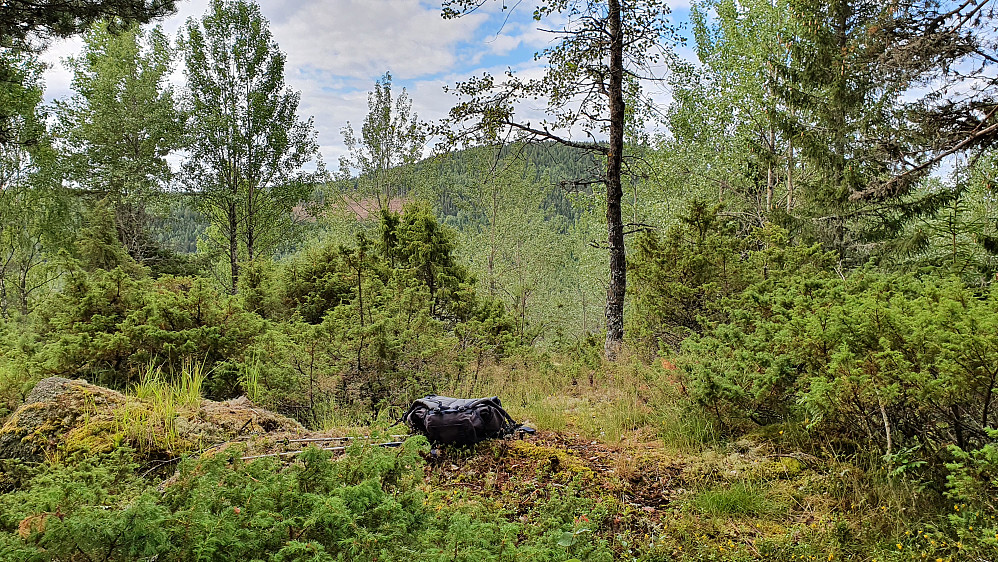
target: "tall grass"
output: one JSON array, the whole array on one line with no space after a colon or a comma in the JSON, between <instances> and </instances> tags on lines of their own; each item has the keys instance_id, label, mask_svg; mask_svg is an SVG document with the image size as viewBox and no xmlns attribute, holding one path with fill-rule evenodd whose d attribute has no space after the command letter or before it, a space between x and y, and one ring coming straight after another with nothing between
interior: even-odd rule
<instances>
[{"instance_id":1,"label":"tall grass","mask_svg":"<svg viewBox=\"0 0 998 562\"><path fill-rule=\"evenodd\" d=\"M514 358L504 363L484 366L473 380L459 380L438 392L464 396L496 395L501 398L506 409L518 420L526 420L539 429L575 432L584 438L613 443L633 437L641 439L659 439L669 448L698 450L717 439L712 422L684 397L680 386L675 383L674 376L658 363L647 365L637 361L588 366L568 358L552 357Z\"/></svg>"},{"instance_id":2,"label":"tall grass","mask_svg":"<svg viewBox=\"0 0 998 562\"><path fill-rule=\"evenodd\" d=\"M190 357L186 357L183 362L181 372L177 378L174 388L175 394L181 407L189 409L198 409L203 399L202 390L203 386L208 374L205 369L205 360L198 362Z\"/></svg>"},{"instance_id":3,"label":"tall grass","mask_svg":"<svg viewBox=\"0 0 998 562\"><path fill-rule=\"evenodd\" d=\"M239 378L247 396L252 402L257 403L263 398L264 387L261 383L261 378L264 368L261 352L253 353L248 360L241 364Z\"/></svg>"},{"instance_id":4,"label":"tall grass","mask_svg":"<svg viewBox=\"0 0 998 562\"><path fill-rule=\"evenodd\" d=\"M170 379L162 373L162 367L150 363L132 390L132 394L141 400L140 404L126 406L117 412L116 420L123 431L142 451L160 447L173 450L187 446L176 427L176 420L181 411L196 411L200 406L202 399L202 387L207 375L203 361L199 363L191 358L185 358L180 372Z\"/></svg>"}]
</instances>

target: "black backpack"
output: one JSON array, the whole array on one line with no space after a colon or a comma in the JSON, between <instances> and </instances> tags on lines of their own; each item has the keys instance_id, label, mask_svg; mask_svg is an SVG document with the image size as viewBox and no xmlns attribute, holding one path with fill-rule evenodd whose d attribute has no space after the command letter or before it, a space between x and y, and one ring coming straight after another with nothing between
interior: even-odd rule
<instances>
[{"instance_id":1,"label":"black backpack","mask_svg":"<svg viewBox=\"0 0 998 562\"><path fill-rule=\"evenodd\" d=\"M514 433L518 430L530 433L534 431L515 422L512 418L502 407L498 397L470 399L460 399L434 395L430 395L415 401L409 409L395 424L405 422L413 432L423 434L434 444L471 445L490 438L497 438Z\"/></svg>"}]
</instances>

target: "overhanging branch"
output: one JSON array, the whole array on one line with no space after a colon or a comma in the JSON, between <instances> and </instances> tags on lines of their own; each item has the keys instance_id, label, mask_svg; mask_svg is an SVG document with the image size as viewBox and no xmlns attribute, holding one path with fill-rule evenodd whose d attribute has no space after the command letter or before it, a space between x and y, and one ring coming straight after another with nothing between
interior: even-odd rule
<instances>
[{"instance_id":1,"label":"overhanging branch","mask_svg":"<svg viewBox=\"0 0 998 562\"><path fill-rule=\"evenodd\" d=\"M925 162L892 178L888 182L851 194L849 199L853 201L865 199L871 196L884 194L894 187L915 175L923 172L938 163L943 159L963 149L974 142L991 135L998 134L998 122L986 128L977 131L947 150L931 158Z\"/></svg>"},{"instance_id":2,"label":"overhanging branch","mask_svg":"<svg viewBox=\"0 0 998 562\"><path fill-rule=\"evenodd\" d=\"M505 125L517 130L527 133L540 139L553 141L566 146L582 150L598 152L602 154L607 154L608 148L596 143L582 143L563 138L545 129L537 129L528 125L507 121Z\"/></svg>"}]
</instances>

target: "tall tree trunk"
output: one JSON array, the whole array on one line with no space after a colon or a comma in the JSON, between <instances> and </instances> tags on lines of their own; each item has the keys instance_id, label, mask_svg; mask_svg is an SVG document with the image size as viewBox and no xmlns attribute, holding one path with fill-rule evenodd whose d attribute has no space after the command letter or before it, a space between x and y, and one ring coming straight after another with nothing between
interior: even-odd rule
<instances>
[{"instance_id":1,"label":"tall tree trunk","mask_svg":"<svg viewBox=\"0 0 998 562\"><path fill-rule=\"evenodd\" d=\"M771 126L769 133L769 148L771 159L768 165L766 200L766 212L771 213L773 209L773 202L776 180L776 176L774 168L777 160L776 153L776 134L775 127Z\"/></svg>"},{"instance_id":2,"label":"tall tree trunk","mask_svg":"<svg viewBox=\"0 0 998 562\"><path fill-rule=\"evenodd\" d=\"M792 137L788 143L787 183L787 188L786 211L789 215L792 211L794 196L794 186L793 182L794 164L794 146L793 148Z\"/></svg>"},{"instance_id":3,"label":"tall tree trunk","mask_svg":"<svg viewBox=\"0 0 998 562\"><path fill-rule=\"evenodd\" d=\"M608 0L608 30L610 37L609 99L610 123L606 176L607 200L607 218L610 273L605 313L607 333L604 352L607 360L615 361L623 341L623 313L626 288L626 261L621 207L622 193L621 174L625 113L623 90L623 34L621 16L621 5L619 0Z\"/></svg>"},{"instance_id":4,"label":"tall tree trunk","mask_svg":"<svg viewBox=\"0 0 998 562\"><path fill-rule=\"evenodd\" d=\"M228 205L228 219L229 225L228 241L229 245L228 252L229 253L231 285L230 292L235 295L238 289L239 268L238 253L238 221L236 205L235 201L230 201Z\"/></svg>"},{"instance_id":5,"label":"tall tree trunk","mask_svg":"<svg viewBox=\"0 0 998 562\"><path fill-rule=\"evenodd\" d=\"M360 334L357 355L357 371L358 375L363 372L362 355L365 343L364 301L363 300L362 271L364 258L363 249L363 245L357 248L357 277L358 299L358 306L360 326Z\"/></svg>"},{"instance_id":6,"label":"tall tree trunk","mask_svg":"<svg viewBox=\"0 0 998 562\"><path fill-rule=\"evenodd\" d=\"M7 273L15 255L14 250L11 250L7 258L0 269L0 316L5 319L9 319L9 309L10 305L7 284Z\"/></svg>"},{"instance_id":7,"label":"tall tree trunk","mask_svg":"<svg viewBox=\"0 0 998 562\"><path fill-rule=\"evenodd\" d=\"M769 163L767 170L767 183L765 207L766 212L772 212L772 202L774 194L775 179L773 167L773 163Z\"/></svg>"},{"instance_id":8,"label":"tall tree trunk","mask_svg":"<svg viewBox=\"0 0 998 562\"><path fill-rule=\"evenodd\" d=\"M256 239L255 224L256 220L255 213L256 210L255 205L255 186L249 185L247 192L246 225L246 238L247 260L251 265L255 258L255 243Z\"/></svg>"},{"instance_id":9,"label":"tall tree trunk","mask_svg":"<svg viewBox=\"0 0 998 562\"><path fill-rule=\"evenodd\" d=\"M835 4L837 49L842 55L838 61L840 77L834 80L831 99L832 109L832 144L834 152L832 166L834 177L833 182L836 192L840 194L835 204L835 211L838 216L833 223L833 243L841 264L847 253L847 229L843 206L852 188L849 184L846 176L847 164L847 132L849 86L845 77L846 55L849 45L848 26L849 18L852 12L852 6L849 0L840 0Z\"/></svg>"}]
</instances>

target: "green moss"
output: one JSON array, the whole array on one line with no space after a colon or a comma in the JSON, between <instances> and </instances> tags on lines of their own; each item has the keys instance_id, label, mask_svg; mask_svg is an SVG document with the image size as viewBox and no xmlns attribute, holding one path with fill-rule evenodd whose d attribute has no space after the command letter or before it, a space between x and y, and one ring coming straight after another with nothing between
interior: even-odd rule
<instances>
[{"instance_id":1,"label":"green moss","mask_svg":"<svg viewBox=\"0 0 998 562\"><path fill-rule=\"evenodd\" d=\"M67 431L62 437L62 449L68 457L76 454L89 455L104 453L109 453L122 444L122 430L111 420L95 420Z\"/></svg>"},{"instance_id":2,"label":"green moss","mask_svg":"<svg viewBox=\"0 0 998 562\"><path fill-rule=\"evenodd\" d=\"M804 469L804 464L793 458L782 457L782 458L771 459L767 460L760 465L757 472L762 478L771 479L792 478L799 475Z\"/></svg>"},{"instance_id":3,"label":"green moss","mask_svg":"<svg viewBox=\"0 0 998 562\"><path fill-rule=\"evenodd\" d=\"M593 471L578 458L554 447L539 445L526 441L516 441L510 450L510 456L530 459L541 462L541 466L552 472L566 471L579 476L593 476Z\"/></svg>"}]
</instances>

